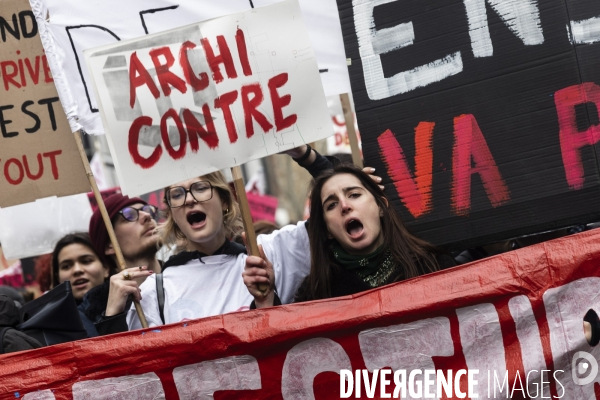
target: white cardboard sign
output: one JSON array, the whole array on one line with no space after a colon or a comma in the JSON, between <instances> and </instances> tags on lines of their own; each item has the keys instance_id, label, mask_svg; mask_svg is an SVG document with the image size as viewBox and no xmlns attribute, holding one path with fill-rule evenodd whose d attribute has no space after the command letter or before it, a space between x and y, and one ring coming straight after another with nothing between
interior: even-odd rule
<instances>
[{"instance_id":1,"label":"white cardboard sign","mask_svg":"<svg viewBox=\"0 0 600 400\"><path fill-rule=\"evenodd\" d=\"M48 21L40 29L49 63L59 91L61 101L66 112L73 131L83 128L90 134L103 134L104 130L100 119L98 102L93 93L90 76L84 62L83 50L159 32L193 23L269 5L283 0L229 0L225 1L203 0L104 0L100 2L73 0L30 0L35 13L42 19ZM350 92L350 87L340 21L335 0L300 0L300 5L317 61L326 95L334 95Z\"/></svg>"},{"instance_id":2,"label":"white cardboard sign","mask_svg":"<svg viewBox=\"0 0 600 400\"><path fill-rule=\"evenodd\" d=\"M91 74L110 148L123 193L132 196L152 191L180 181L236 165L330 136L332 128L316 61L297 0L289 0L267 6L85 51L85 60Z\"/></svg>"},{"instance_id":3,"label":"white cardboard sign","mask_svg":"<svg viewBox=\"0 0 600 400\"><path fill-rule=\"evenodd\" d=\"M0 242L6 258L13 259L32 257L52 252L57 241L67 234L77 232L88 232L92 211L87 193L61 197L51 197L35 200L37 201L0 209Z\"/></svg>"}]
</instances>

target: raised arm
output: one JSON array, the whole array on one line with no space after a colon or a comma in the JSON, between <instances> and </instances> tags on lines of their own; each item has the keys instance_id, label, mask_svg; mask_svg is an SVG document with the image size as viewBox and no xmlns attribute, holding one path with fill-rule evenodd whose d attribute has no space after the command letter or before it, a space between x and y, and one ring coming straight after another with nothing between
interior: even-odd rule
<instances>
[{"instance_id":1,"label":"raised arm","mask_svg":"<svg viewBox=\"0 0 600 400\"><path fill-rule=\"evenodd\" d=\"M327 157L323 156L313 149L308 144L304 144L296 148L282 152L283 153L291 156L300 166L304 168L314 177L318 176L320 172L335 167L333 166L340 162L334 157Z\"/></svg>"},{"instance_id":2,"label":"raised arm","mask_svg":"<svg viewBox=\"0 0 600 400\"><path fill-rule=\"evenodd\" d=\"M309 172L313 178L317 177L323 170L331 169L336 165L340 164L340 162L336 157L330 156L323 156L315 150L311 148L307 143L296 148L282 152L282 153L290 155L298 164ZM374 174L375 172L375 168L370 167L366 167L362 170L368 174L376 183L381 184L382 178ZM380 185L380 187L383 191L384 187Z\"/></svg>"}]
</instances>

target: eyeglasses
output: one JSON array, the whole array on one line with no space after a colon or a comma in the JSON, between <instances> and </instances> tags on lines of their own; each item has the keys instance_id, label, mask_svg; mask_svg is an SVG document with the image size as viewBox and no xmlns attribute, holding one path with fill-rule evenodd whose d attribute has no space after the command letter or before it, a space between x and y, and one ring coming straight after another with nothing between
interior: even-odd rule
<instances>
[{"instance_id":1,"label":"eyeglasses","mask_svg":"<svg viewBox=\"0 0 600 400\"><path fill-rule=\"evenodd\" d=\"M213 190L212 185L206 181L199 181L192 184L189 190L180 186L172 187L165 193L165 200L170 208L176 208L184 206L188 192L192 195L193 199L199 202L204 202L209 200L212 198Z\"/></svg>"},{"instance_id":2,"label":"eyeglasses","mask_svg":"<svg viewBox=\"0 0 600 400\"><path fill-rule=\"evenodd\" d=\"M157 208L152 205L145 205L138 209L131 207L125 207L118 213L123 216L124 219L130 222L136 222L139 218L139 211L143 211L149 214L153 220L156 218Z\"/></svg>"}]
</instances>

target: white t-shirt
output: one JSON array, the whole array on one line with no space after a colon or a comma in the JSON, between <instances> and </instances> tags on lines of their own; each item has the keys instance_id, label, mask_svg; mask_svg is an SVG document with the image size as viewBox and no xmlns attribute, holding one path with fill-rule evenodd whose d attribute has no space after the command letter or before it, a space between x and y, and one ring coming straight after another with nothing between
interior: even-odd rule
<instances>
[{"instance_id":1,"label":"white t-shirt","mask_svg":"<svg viewBox=\"0 0 600 400\"><path fill-rule=\"evenodd\" d=\"M200 259L194 259L183 265L168 267L163 274L163 283L165 295L164 316L167 324L189 319L202 318L231 312L247 310L253 299L243 282L242 273L245 267L246 254L205 256ZM289 225L268 235L259 235L257 240L263 247L266 256L272 262L275 275L275 283L282 304L291 303L297 289L310 270L310 249L305 222L300 222L296 225ZM141 304L149 326L162 325L159 312L156 290L156 280L153 274L141 286L142 299ZM141 324L133 306L127 314L127 322L130 330L141 328Z\"/></svg>"}]
</instances>

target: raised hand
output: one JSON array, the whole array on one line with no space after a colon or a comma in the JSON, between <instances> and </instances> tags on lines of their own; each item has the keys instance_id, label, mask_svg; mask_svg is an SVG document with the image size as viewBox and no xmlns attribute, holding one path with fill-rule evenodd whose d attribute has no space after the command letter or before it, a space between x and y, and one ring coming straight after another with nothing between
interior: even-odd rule
<instances>
[{"instance_id":1,"label":"raised hand","mask_svg":"<svg viewBox=\"0 0 600 400\"><path fill-rule=\"evenodd\" d=\"M379 186L381 190L384 190L385 188L384 186L380 185L382 178L378 176L374 175L375 171L375 168L369 167L364 167L363 170L363 172L367 173Z\"/></svg>"},{"instance_id":2,"label":"raised hand","mask_svg":"<svg viewBox=\"0 0 600 400\"><path fill-rule=\"evenodd\" d=\"M110 280L109 295L105 316L112 316L123 312L125 308L128 296L133 295L135 300L140 301L142 300L141 293L139 286L146 278L154 273L152 270L148 270L146 266L142 266L138 267L128 268L112 276Z\"/></svg>"},{"instance_id":3,"label":"raised hand","mask_svg":"<svg viewBox=\"0 0 600 400\"><path fill-rule=\"evenodd\" d=\"M274 302L274 292L275 278L272 264L267 258L263 250L262 245L259 245L260 257L252 256L248 256L246 259L246 265L242 275L244 282L250 293L255 299L256 308L272 307ZM263 291L259 289L259 284L263 287L267 285L267 289Z\"/></svg>"}]
</instances>

